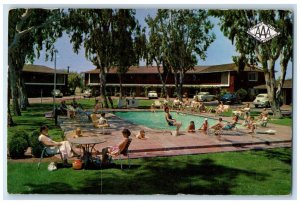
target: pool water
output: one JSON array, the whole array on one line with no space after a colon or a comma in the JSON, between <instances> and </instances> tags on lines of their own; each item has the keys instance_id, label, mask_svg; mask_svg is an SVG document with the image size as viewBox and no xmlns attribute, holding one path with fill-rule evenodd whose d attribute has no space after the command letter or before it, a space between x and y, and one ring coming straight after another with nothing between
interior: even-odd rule
<instances>
[{"instance_id":1,"label":"pool water","mask_svg":"<svg viewBox=\"0 0 300 204\"><path fill-rule=\"evenodd\" d=\"M161 111L154 112L144 111L139 111L137 112L133 111L131 112L115 112L114 114L122 119L126 120L138 125L142 125L150 128L157 129L175 129L175 127L173 126L169 126L166 121L165 118L165 113ZM189 125L190 121L194 121L196 129L200 128L202 124L204 121L205 117L198 116L173 112L169 112L174 120L182 122L182 125L181 130L187 129ZM217 120L212 119L208 118L208 122L209 126L211 126L217 123Z\"/></svg>"}]
</instances>

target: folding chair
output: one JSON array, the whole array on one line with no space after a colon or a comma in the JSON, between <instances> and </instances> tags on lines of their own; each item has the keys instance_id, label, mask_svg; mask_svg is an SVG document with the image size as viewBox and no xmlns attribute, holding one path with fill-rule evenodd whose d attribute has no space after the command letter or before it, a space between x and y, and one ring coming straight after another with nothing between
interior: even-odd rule
<instances>
[{"instance_id":1,"label":"folding chair","mask_svg":"<svg viewBox=\"0 0 300 204\"><path fill-rule=\"evenodd\" d=\"M126 157L127 155L128 165L129 169L130 167L130 162L129 151L129 147L132 141L132 139L129 139L123 150L120 150L120 151L117 157L115 157L119 159L117 160L120 160L121 164L121 169L123 169L123 162L121 158L121 154L122 155ZM109 159L110 163L112 162L112 158L111 155Z\"/></svg>"},{"instance_id":2,"label":"folding chair","mask_svg":"<svg viewBox=\"0 0 300 204\"><path fill-rule=\"evenodd\" d=\"M38 169L40 168L40 164L42 160L44 157L45 156L53 156L59 154L62 161L63 163L63 159L62 154L59 149L58 147L57 149L58 151L54 153L51 153L47 152L47 150L49 147L42 144L40 144L44 147L43 148L40 159L38 165Z\"/></svg>"}]
</instances>

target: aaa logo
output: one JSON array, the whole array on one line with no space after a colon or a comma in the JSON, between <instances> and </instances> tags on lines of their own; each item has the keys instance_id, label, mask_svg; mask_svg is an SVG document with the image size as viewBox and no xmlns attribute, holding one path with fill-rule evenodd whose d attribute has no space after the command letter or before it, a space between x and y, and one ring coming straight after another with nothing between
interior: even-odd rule
<instances>
[{"instance_id":1,"label":"aaa logo","mask_svg":"<svg viewBox=\"0 0 300 204\"><path fill-rule=\"evenodd\" d=\"M266 42L271 39L281 34L279 33L281 32L277 32L275 28L268 24L266 24L263 22L260 23L248 29L247 33L249 34L261 42Z\"/></svg>"}]
</instances>

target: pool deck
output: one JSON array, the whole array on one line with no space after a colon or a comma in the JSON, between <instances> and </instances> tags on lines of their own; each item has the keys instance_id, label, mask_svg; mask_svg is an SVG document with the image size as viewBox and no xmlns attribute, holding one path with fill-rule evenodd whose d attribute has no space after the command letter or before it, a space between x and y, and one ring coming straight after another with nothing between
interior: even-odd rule
<instances>
[{"instance_id":1,"label":"pool deck","mask_svg":"<svg viewBox=\"0 0 300 204\"><path fill-rule=\"evenodd\" d=\"M275 135L263 134L250 134L246 133L246 130L234 131L225 131L221 136L207 135L201 132L189 133L182 129L179 136L173 136L170 134L170 130L156 130L142 126L133 124L121 119L110 113L106 115L111 128L104 130L104 134L102 128L94 128L90 122L80 122L77 120L71 120L64 117L59 118L60 125L65 133L66 139L72 137L76 128L80 127L83 132L83 136L90 136L103 138L106 142L95 146L95 147L99 152L104 147L111 146L119 143L122 139L122 134L121 132L123 128L128 128L132 133L131 138L133 139L129 149L130 151L130 158L142 158L164 156L186 155L218 152L237 151L241 151L255 149L262 149L280 147L292 147L292 128L287 126L277 125L268 123L267 127L259 127L258 131L263 131L271 129L276 131ZM134 137L140 129L145 129L147 140L141 140ZM211 114L201 114L201 116L213 118L218 118ZM124 109L119 110L113 109L112 111L124 111ZM231 120L227 117L223 117L224 120ZM110 112L110 109L105 111Z\"/></svg>"}]
</instances>

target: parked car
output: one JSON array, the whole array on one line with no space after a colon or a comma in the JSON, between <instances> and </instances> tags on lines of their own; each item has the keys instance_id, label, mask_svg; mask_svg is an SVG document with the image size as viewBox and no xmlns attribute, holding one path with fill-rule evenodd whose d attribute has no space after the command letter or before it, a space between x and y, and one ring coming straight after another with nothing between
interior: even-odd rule
<instances>
[{"instance_id":1,"label":"parked car","mask_svg":"<svg viewBox=\"0 0 300 204\"><path fill-rule=\"evenodd\" d=\"M270 103L269 101L268 94L264 93L265 94L260 94L256 96L255 101L254 99L253 103L256 108L260 106L261 107L270 107Z\"/></svg>"},{"instance_id":2,"label":"parked car","mask_svg":"<svg viewBox=\"0 0 300 204\"><path fill-rule=\"evenodd\" d=\"M240 103L239 97L234 93L227 93L223 95L220 99L220 101L224 102L222 103L225 104L231 104Z\"/></svg>"},{"instance_id":3,"label":"parked car","mask_svg":"<svg viewBox=\"0 0 300 204\"><path fill-rule=\"evenodd\" d=\"M199 101L204 101L204 102L216 100L217 97L214 95L212 95L208 92L199 92L198 94L194 96L194 100L197 96Z\"/></svg>"},{"instance_id":4,"label":"parked car","mask_svg":"<svg viewBox=\"0 0 300 204\"><path fill-rule=\"evenodd\" d=\"M156 91L149 91L148 93L148 97L149 99L153 98L157 99L158 97L158 95Z\"/></svg>"},{"instance_id":5,"label":"parked car","mask_svg":"<svg viewBox=\"0 0 300 204\"><path fill-rule=\"evenodd\" d=\"M86 98L88 98L92 97L92 90L90 89L86 89L83 93L83 97Z\"/></svg>"},{"instance_id":6,"label":"parked car","mask_svg":"<svg viewBox=\"0 0 300 204\"><path fill-rule=\"evenodd\" d=\"M58 98L63 97L63 93L58 89L54 89L56 90L52 90L51 94L53 95L51 96L54 96Z\"/></svg>"}]
</instances>

